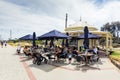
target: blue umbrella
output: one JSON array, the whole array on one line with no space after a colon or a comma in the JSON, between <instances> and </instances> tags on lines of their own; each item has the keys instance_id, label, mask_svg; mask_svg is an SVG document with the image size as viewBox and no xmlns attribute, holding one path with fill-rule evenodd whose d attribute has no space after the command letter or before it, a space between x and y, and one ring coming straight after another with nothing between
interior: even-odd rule
<instances>
[{"instance_id":1,"label":"blue umbrella","mask_svg":"<svg viewBox=\"0 0 120 80\"><path fill-rule=\"evenodd\" d=\"M33 39L33 35L29 34L24 36L18 39L22 40L32 40Z\"/></svg>"},{"instance_id":2,"label":"blue umbrella","mask_svg":"<svg viewBox=\"0 0 120 80\"><path fill-rule=\"evenodd\" d=\"M33 45L35 48L36 45L36 41L35 43L36 39L36 34L37 33L33 32Z\"/></svg>"},{"instance_id":3,"label":"blue umbrella","mask_svg":"<svg viewBox=\"0 0 120 80\"><path fill-rule=\"evenodd\" d=\"M84 31L84 43L83 41L84 47L85 49L89 49L89 40L88 35L89 31L87 26L85 26Z\"/></svg>"},{"instance_id":4,"label":"blue umbrella","mask_svg":"<svg viewBox=\"0 0 120 80\"><path fill-rule=\"evenodd\" d=\"M88 33L88 38L91 39L96 39L100 38L98 35L90 33ZM84 39L85 38L84 34L79 36L78 35L78 39Z\"/></svg>"},{"instance_id":5,"label":"blue umbrella","mask_svg":"<svg viewBox=\"0 0 120 80\"><path fill-rule=\"evenodd\" d=\"M43 40L50 39L48 40L55 39L65 39L69 37L68 35L67 37L67 35L60 32L56 30L53 30L49 32L42 35L38 37L39 40Z\"/></svg>"}]
</instances>

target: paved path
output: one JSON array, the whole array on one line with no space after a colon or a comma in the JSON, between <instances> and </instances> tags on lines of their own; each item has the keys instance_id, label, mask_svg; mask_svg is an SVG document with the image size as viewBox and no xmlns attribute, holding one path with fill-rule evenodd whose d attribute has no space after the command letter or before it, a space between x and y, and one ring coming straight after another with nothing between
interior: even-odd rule
<instances>
[{"instance_id":1,"label":"paved path","mask_svg":"<svg viewBox=\"0 0 120 80\"><path fill-rule=\"evenodd\" d=\"M108 58L102 58L99 62L94 65L88 66L82 66L84 65L77 66L73 64L69 64L69 65L66 63L63 64L61 63L46 64L42 63L42 65L38 66L39 65L32 64L32 59L29 59L23 55L16 55L16 48L14 48L9 46L6 48L0 48L0 80L119 80L120 78L120 71L114 66L111 63Z\"/></svg>"},{"instance_id":2,"label":"paved path","mask_svg":"<svg viewBox=\"0 0 120 80\"><path fill-rule=\"evenodd\" d=\"M0 80L29 80L29 78L27 74L23 65L23 63L21 63L19 58L17 54L16 56L15 50L16 49L9 46L6 48L5 47L3 48L0 47Z\"/></svg>"}]
</instances>

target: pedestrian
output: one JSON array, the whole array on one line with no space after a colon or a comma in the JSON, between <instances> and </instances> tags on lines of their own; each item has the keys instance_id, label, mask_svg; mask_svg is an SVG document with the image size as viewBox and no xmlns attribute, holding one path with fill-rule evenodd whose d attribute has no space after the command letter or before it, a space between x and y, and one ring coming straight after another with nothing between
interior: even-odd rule
<instances>
[{"instance_id":1,"label":"pedestrian","mask_svg":"<svg viewBox=\"0 0 120 80\"><path fill-rule=\"evenodd\" d=\"M3 41L1 41L1 46L3 49Z\"/></svg>"}]
</instances>

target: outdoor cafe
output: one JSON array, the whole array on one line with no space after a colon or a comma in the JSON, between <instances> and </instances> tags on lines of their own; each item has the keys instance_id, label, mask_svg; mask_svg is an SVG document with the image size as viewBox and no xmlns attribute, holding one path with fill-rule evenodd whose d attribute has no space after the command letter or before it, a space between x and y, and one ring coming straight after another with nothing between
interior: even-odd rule
<instances>
[{"instance_id":1,"label":"outdoor cafe","mask_svg":"<svg viewBox=\"0 0 120 80\"><path fill-rule=\"evenodd\" d=\"M87 65L91 63L97 62L99 58L98 51L97 47L95 47L91 49L89 47L89 38L94 38L99 36L94 35L94 36L91 34L89 34L88 28L89 27L85 26L84 33L84 37L83 36L79 36L78 39L79 40L80 38L84 38L84 49L83 51L78 51L80 50L76 47L78 46L70 46L69 43L70 37L68 33L64 34L56 30L53 30L40 36L36 37L36 35L34 31L33 35L25 36L19 39L21 39L30 40L31 38L33 46L32 47L28 46L23 49L24 54L27 56L29 57L30 56L33 58L33 64L35 64L40 65L42 62L47 63L51 63L55 62L58 63L62 60L64 62L68 61L66 62L69 64L71 64L71 61L77 62L83 64ZM36 39L40 40L44 40L45 42L45 47L39 46L36 45L35 41ZM55 40L59 40L58 39L62 40L62 42L60 46L59 45L55 45L54 42ZM30 54L28 55L25 54Z\"/></svg>"}]
</instances>

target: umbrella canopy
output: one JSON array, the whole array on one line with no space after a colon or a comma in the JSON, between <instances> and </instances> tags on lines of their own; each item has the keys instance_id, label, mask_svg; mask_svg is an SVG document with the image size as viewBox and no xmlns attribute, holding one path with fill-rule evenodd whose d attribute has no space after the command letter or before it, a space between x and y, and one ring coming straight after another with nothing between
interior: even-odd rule
<instances>
[{"instance_id":1,"label":"umbrella canopy","mask_svg":"<svg viewBox=\"0 0 120 80\"><path fill-rule=\"evenodd\" d=\"M90 33L88 33L88 38L91 39L96 39L100 38L98 35ZM84 39L85 38L84 34L79 36L78 35L78 39Z\"/></svg>"},{"instance_id":2,"label":"umbrella canopy","mask_svg":"<svg viewBox=\"0 0 120 80\"><path fill-rule=\"evenodd\" d=\"M18 39L22 40L32 40L33 39L33 35L29 34L24 36Z\"/></svg>"},{"instance_id":3,"label":"umbrella canopy","mask_svg":"<svg viewBox=\"0 0 120 80\"><path fill-rule=\"evenodd\" d=\"M40 36L37 38L40 40L51 39L49 40L54 39L65 39L69 37L68 35L67 37L67 35L60 32L56 30L53 30Z\"/></svg>"},{"instance_id":4,"label":"umbrella canopy","mask_svg":"<svg viewBox=\"0 0 120 80\"><path fill-rule=\"evenodd\" d=\"M35 43L36 39L36 34L37 33L33 32L33 41L32 39L34 48L36 45L36 41Z\"/></svg>"},{"instance_id":5,"label":"umbrella canopy","mask_svg":"<svg viewBox=\"0 0 120 80\"><path fill-rule=\"evenodd\" d=\"M89 49L89 40L88 35L89 31L87 26L85 26L84 31L84 43L83 41L84 47L85 49Z\"/></svg>"}]
</instances>

